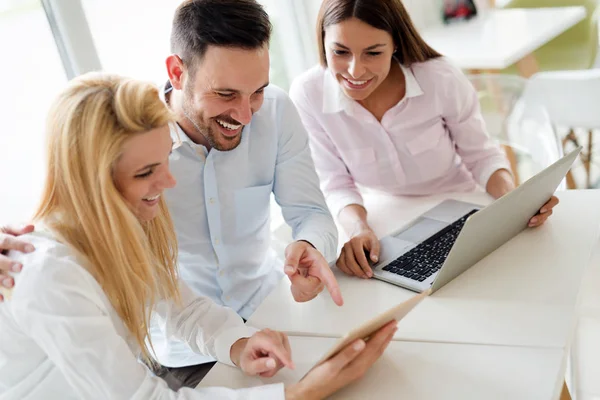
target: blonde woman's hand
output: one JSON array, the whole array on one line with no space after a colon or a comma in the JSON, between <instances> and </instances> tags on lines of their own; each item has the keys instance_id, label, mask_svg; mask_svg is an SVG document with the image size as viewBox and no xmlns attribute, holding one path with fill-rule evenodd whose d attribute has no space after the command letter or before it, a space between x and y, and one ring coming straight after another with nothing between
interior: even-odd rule
<instances>
[{"instance_id":1,"label":"blonde woman's hand","mask_svg":"<svg viewBox=\"0 0 600 400\"><path fill-rule=\"evenodd\" d=\"M265 329L254 334L252 337L241 339L234 343L231 348L231 359L246 375L258 375L262 377L272 377L284 366L294 370L295 367L291 358L291 350L287 334L277 331Z\"/></svg>"},{"instance_id":2,"label":"blonde woman's hand","mask_svg":"<svg viewBox=\"0 0 600 400\"><path fill-rule=\"evenodd\" d=\"M286 400L319 400L327 397L344 387L361 378L366 372L381 356L389 344L397 328L397 321L392 321L375 333L368 341L358 340L350 344L339 353L311 370L300 382L286 388Z\"/></svg>"},{"instance_id":3,"label":"blonde woman's hand","mask_svg":"<svg viewBox=\"0 0 600 400\"><path fill-rule=\"evenodd\" d=\"M33 245L17 239L17 236L32 232L34 228L31 224L22 228L16 229L18 228L4 227L0 228L0 286L10 289L14 286L14 280L9 274L9 272L20 272L23 266L19 263L10 259L6 255L10 250L14 250L26 253L34 251ZM2 294L0 294L0 302L4 300Z\"/></svg>"}]
</instances>

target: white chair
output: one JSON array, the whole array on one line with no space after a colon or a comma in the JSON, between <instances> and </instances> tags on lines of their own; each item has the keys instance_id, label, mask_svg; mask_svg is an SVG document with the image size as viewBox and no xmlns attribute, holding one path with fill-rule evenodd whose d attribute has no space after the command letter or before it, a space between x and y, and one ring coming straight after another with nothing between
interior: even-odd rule
<instances>
[{"instance_id":1,"label":"white chair","mask_svg":"<svg viewBox=\"0 0 600 400\"><path fill-rule=\"evenodd\" d=\"M590 188L595 158L593 154L593 129L600 129L600 70L596 70L551 72L539 73L532 76L524 93L524 97L528 102L540 105L547 111L556 128L564 127L566 133L562 140L564 146L585 145L581 161L585 172L585 186ZM571 392L575 400L600 399L600 245L591 260L590 267L584 279L580 297L579 321L570 353L570 373Z\"/></svg>"},{"instance_id":2,"label":"white chair","mask_svg":"<svg viewBox=\"0 0 600 400\"><path fill-rule=\"evenodd\" d=\"M528 81L520 76L493 74L469 75L469 79L477 91L483 117L485 121L489 135L502 146L511 164L511 168L517 184L521 183L542 170L562 156L562 150L548 115L545 109L536 104L531 104L523 99L522 95Z\"/></svg>"},{"instance_id":3,"label":"white chair","mask_svg":"<svg viewBox=\"0 0 600 400\"><path fill-rule=\"evenodd\" d=\"M525 101L531 104L537 104L545 109L557 131L564 131L561 140L564 148L584 145L581 159L584 172L584 187L588 188L593 186L592 177L595 158L593 154L593 129L600 129L600 69L591 69L593 70L545 72L536 74L531 77L523 94ZM577 186L572 178L567 185L572 188Z\"/></svg>"}]
</instances>

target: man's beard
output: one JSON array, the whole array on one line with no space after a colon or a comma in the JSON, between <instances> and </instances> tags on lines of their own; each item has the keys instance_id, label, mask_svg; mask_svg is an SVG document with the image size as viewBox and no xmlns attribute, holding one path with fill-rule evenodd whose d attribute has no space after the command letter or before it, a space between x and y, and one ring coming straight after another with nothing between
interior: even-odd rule
<instances>
[{"instance_id":1,"label":"man's beard","mask_svg":"<svg viewBox=\"0 0 600 400\"><path fill-rule=\"evenodd\" d=\"M204 137L208 143L210 147L220 151L229 151L235 149L241 142L241 138L242 132L238 135L234 137L228 137L217 132L213 128L210 124L206 125L201 122L203 119L200 113L195 113L189 102L184 97L183 108L183 113L190 123L195 127L196 131ZM216 119L235 125L241 125L240 123L228 116L224 115L209 119L216 122L214 123L217 124ZM216 138L222 138L221 142Z\"/></svg>"}]
</instances>

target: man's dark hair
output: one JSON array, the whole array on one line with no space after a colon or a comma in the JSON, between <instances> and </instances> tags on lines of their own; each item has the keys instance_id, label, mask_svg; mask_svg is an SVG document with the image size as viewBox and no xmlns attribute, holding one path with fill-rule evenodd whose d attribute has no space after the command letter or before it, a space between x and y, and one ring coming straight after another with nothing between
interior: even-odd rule
<instances>
[{"instance_id":1,"label":"man's dark hair","mask_svg":"<svg viewBox=\"0 0 600 400\"><path fill-rule=\"evenodd\" d=\"M210 45L246 49L250 50L260 48L269 43L272 27L268 15L262 6L254 0L185 0L177 9L174 16L171 35L171 52L178 55L190 69L201 60Z\"/></svg>"}]
</instances>

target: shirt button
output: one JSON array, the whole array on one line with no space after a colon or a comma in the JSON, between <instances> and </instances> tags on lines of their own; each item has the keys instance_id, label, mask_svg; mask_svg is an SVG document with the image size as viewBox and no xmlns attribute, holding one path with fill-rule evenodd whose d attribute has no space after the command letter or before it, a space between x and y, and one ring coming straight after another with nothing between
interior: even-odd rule
<instances>
[{"instance_id":1,"label":"shirt button","mask_svg":"<svg viewBox=\"0 0 600 400\"><path fill-rule=\"evenodd\" d=\"M221 277L225 275L225 273L222 269L220 272L219 270L219 276L221 276Z\"/></svg>"},{"instance_id":2,"label":"shirt button","mask_svg":"<svg viewBox=\"0 0 600 400\"><path fill-rule=\"evenodd\" d=\"M215 199L211 197L209 200L210 205L211 204L215 204Z\"/></svg>"},{"instance_id":3,"label":"shirt button","mask_svg":"<svg viewBox=\"0 0 600 400\"><path fill-rule=\"evenodd\" d=\"M219 245L220 242L219 239L215 239L214 241L215 245Z\"/></svg>"},{"instance_id":4,"label":"shirt button","mask_svg":"<svg viewBox=\"0 0 600 400\"><path fill-rule=\"evenodd\" d=\"M225 296L225 300L228 301L232 298L229 296Z\"/></svg>"}]
</instances>

